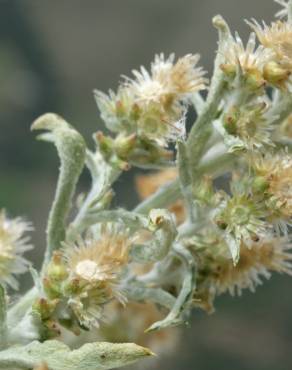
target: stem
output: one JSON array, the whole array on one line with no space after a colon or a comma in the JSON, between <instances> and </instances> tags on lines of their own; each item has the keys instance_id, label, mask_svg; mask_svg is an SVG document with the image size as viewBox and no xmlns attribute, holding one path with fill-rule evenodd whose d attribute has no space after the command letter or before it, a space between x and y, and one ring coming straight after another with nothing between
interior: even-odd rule
<instances>
[{"instance_id":1,"label":"stem","mask_svg":"<svg viewBox=\"0 0 292 370\"><path fill-rule=\"evenodd\" d=\"M8 323L8 327L15 326L21 320L28 310L29 309L31 308L32 302L36 299L38 295L38 291L36 287L30 289L25 295L21 297L19 301L8 311L8 315L7 319Z\"/></svg>"},{"instance_id":2,"label":"stem","mask_svg":"<svg viewBox=\"0 0 292 370\"><path fill-rule=\"evenodd\" d=\"M179 180L176 179L161 188L151 196L147 198L144 202L140 203L134 210L135 212L143 214L148 214L152 208L162 208L167 206L171 204L175 201L181 197ZM207 173L218 176L224 172L229 165L235 160L235 156L231 154L224 152L219 153L216 151L212 156L208 156L208 152L203 159L200 165L197 167L196 174L198 178L204 174Z\"/></svg>"},{"instance_id":3,"label":"stem","mask_svg":"<svg viewBox=\"0 0 292 370\"><path fill-rule=\"evenodd\" d=\"M177 147L177 163L179 175L180 183L180 191L183 196L188 215L188 218L193 224L195 220L195 214L193 204L193 199L191 183L192 185L192 179L191 175L189 171L190 166L189 165L189 160L186 148L186 145L182 142L178 140Z\"/></svg>"},{"instance_id":4,"label":"stem","mask_svg":"<svg viewBox=\"0 0 292 370\"><path fill-rule=\"evenodd\" d=\"M112 184L118 177L121 171L117 169L106 168L104 167L103 171L108 171L108 181L101 177L95 176L92 177L92 185L91 189L78 213L73 221L69 226L67 231L66 240L68 242L73 242L78 234L82 233L84 227L90 220L91 215L90 214L92 207L96 205L102 198L106 193ZM106 217L106 213L100 212L94 215L101 218ZM110 218L105 221L111 221Z\"/></svg>"},{"instance_id":5,"label":"stem","mask_svg":"<svg viewBox=\"0 0 292 370\"><path fill-rule=\"evenodd\" d=\"M69 237L73 238L77 235L83 233L84 229L88 227L98 223L113 222L117 222L122 221L126 223L128 227L135 230L147 227L147 219L140 214L135 213L127 211L123 209L119 209L115 210L104 210L97 213L89 214L85 215L81 222L79 224L74 226L74 230L70 230L70 234Z\"/></svg>"},{"instance_id":6,"label":"stem","mask_svg":"<svg viewBox=\"0 0 292 370\"><path fill-rule=\"evenodd\" d=\"M200 160L205 151L206 145L212 133L212 122L216 115L218 110L218 106L222 98L226 85L225 81L222 76L221 79L216 87L211 100L207 99L206 104L202 113L192 127L187 142L188 155L190 164L190 168L193 175Z\"/></svg>"},{"instance_id":7,"label":"stem","mask_svg":"<svg viewBox=\"0 0 292 370\"><path fill-rule=\"evenodd\" d=\"M139 204L134 210L135 212L143 214L147 214L154 208L162 208L167 205L175 201L179 198L180 194L180 187L179 180L177 179L159 188L159 190Z\"/></svg>"},{"instance_id":8,"label":"stem","mask_svg":"<svg viewBox=\"0 0 292 370\"><path fill-rule=\"evenodd\" d=\"M213 24L215 28L217 28L219 36L218 46L218 50L214 65L214 71L207 99L205 105L200 114L197 120L192 127L187 141L188 157L189 157L190 169L193 180L197 180L196 168L205 150L206 145L211 136L213 131L212 122L216 115L220 101L221 101L226 87L226 83L224 75L220 67L222 62L224 61L223 52L225 49L227 43L232 37L228 26L224 19L219 14L213 18Z\"/></svg>"}]
</instances>

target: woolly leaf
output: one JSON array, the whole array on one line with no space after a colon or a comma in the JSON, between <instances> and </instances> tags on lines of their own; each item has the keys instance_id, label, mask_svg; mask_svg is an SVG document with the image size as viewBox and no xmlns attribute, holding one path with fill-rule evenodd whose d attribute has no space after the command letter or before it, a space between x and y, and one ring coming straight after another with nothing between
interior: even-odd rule
<instances>
[{"instance_id":1,"label":"woolly leaf","mask_svg":"<svg viewBox=\"0 0 292 370\"><path fill-rule=\"evenodd\" d=\"M113 344L104 342L96 343L88 343L76 350L71 351L68 346L56 340L53 340L42 343L35 341L26 346L20 347L13 347L7 350L0 352L0 369L12 369L16 367L22 369L34 368L42 364L46 364L49 370L103 370L116 368L133 363L139 360L154 355L151 351L145 348L132 343L120 344Z\"/></svg>"}]
</instances>

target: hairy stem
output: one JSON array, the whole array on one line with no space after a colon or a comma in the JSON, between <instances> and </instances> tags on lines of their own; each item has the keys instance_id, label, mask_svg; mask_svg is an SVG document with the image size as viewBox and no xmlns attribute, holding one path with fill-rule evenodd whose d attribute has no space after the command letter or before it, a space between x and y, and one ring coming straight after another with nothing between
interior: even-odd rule
<instances>
[{"instance_id":1,"label":"hairy stem","mask_svg":"<svg viewBox=\"0 0 292 370\"><path fill-rule=\"evenodd\" d=\"M135 212L143 214L148 214L151 209L156 208L161 208L166 207L181 197L180 188L180 184L178 179L177 179L160 188L160 189L151 196L137 206L134 210ZM235 160L235 156L224 151L220 153L216 152L213 154L205 157L197 168L196 173L199 178L206 173L217 176L223 173L230 165Z\"/></svg>"}]
</instances>

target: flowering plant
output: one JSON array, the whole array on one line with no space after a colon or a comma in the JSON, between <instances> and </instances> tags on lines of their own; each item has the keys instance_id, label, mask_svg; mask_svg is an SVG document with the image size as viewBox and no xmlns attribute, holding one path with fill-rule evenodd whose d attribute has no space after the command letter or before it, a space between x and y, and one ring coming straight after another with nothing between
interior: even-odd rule
<instances>
[{"instance_id":1,"label":"flowering plant","mask_svg":"<svg viewBox=\"0 0 292 370\"><path fill-rule=\"evenodd\" d=\"M22 255L31 248L27 234L32 229L31 224L19 218L11 219L3 209L0 214L0 369L82 370L111 369L132 363L153 354L146 346L158 352L174 344L179 332L175 327L188 321L192 310L198 308L213 313L216 296L227 292L239 296L245 288L253 290L274 272L292 274L292 257L289 231L292 213L292 79L292 1L276 0L282 7L277 16L281 18L270 25L253 20L248 23L252 31L245 47L238 33L233 36L223 18L217 15L212 21L220 34L213 75L209 83L202 68L197 66L200 56L189 54L176 60L174 55L166 57L162 54L156 56L149 72L143 67L130 78L125 77L116 92L94 92L101 117L111 134L94 133L94 150L88 148L82 136L60 116L48 112L33 123L32 130L45 130L38 138L56 145L61 163L55 198L49 215L47 229L47 246L41 271L37 272ZM113 183L133 166L153 172L136 177L136 185L141 201L133 210L111 207ZM18 288L17 275L27 271L31 273L35 285L18 299L12 297L12 290ZM78 180L85 167L91 175L91 187L88 192L77 196L76 207L72 206ZM188 133L185 126L189 106L194 106L198 118ZM228 178L228 186L222 187L218 181L221 177ZM202 89L208 91L206 100L201 93Z\"/></svg>"}]
</instances>

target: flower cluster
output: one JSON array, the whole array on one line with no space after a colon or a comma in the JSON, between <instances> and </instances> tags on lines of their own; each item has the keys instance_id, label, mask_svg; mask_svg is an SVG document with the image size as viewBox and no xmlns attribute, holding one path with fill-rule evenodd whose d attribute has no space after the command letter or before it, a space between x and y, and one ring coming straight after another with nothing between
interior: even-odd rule
<instances>
[{"instance_id":1,"label":"flower cluster","mask_svg":"<svg viewBox=\"0 0 292 370\"><path fill-rule=\"evenodd\" d=\"M162 352L171 349L177 342L179 331L171 328L187 321L193 308L201 308L208 312L214 311L216 297L222 294L240 295L244 289L253 291L275 272L292 275L291 219L292 215L292 99L290 79L292 63L292 1L277 0L283 8L280 13L282 20L262 25L256 21L248 22L252 30L246 47L237 33L234 37L222 16L215 17L213 23L220 33L214 73L206 99L199 93L207 84L202 68L196 66L200 56L189 54L175 61L174 54L165 59L163 54L157 55L148 72L144 67L133 71L133 78L124 78L116 93L112 91L107 95L99 91L95 93L101 116L112 136L99 132L94 135L96 146L94 152L88 148L82 136L61 117L50 113L41 117L31 126L35 130L48 130L39 137L56 145L61 162L59 183L48 221L46 253L41 274L30 268L36 286L15 304L6 316L6 292L1 285L17 287L14 275L26 271L28 264L21 254L30 248L24 233L31 227L19 219L10 220L2 210L0 218L0 345L10 343L23 344L34 340L45 341L55 337L73 346L96 340L108 340L116 342L134 341ZM154 172L136 175L136 189L141 201L133 210L111 207L114 191L114 183L131 165ZM125 351L117 361L116 344L86 346L86 357L91 355L90 348L94 348L95 360L88 364L90 370L100 362L105 370L125 363ZM77 197L77 208L71 212L77 182L85 166L90 171L91 189ZM196 121L187 134L184 126L189 104L196 110ZM105 345L112 349L104 354ZM131 351L131 362L137 359Z\"/></svg>"},{"instance_id":2,"label":"flower cluster","mask_svg":"<svg viewBox=\"0 0 292 370\"><path fill-rule=\"evenodd\" d=\"M243 289L248 289L254 293L256 287L262 284L262 278L269 279L272 272L284 273L292 275L292 263L291 242L286 238L280 238L271 236L265 236L258 241L254 241L249 245L242 244L240 251L240 256L238 264L235 267L228 256L228 248L225 242L217 235L208 233L204 235L199 235L188 241L188 246L192 252L197 256L199 262L198 281L198 287L194 297L195 299L195 305L211 313L214 309L213 303L216 296L228 292L232 295L241 295Z\"/></svg>"},{"instance_id":3,"label":"flower cluster","mask_svg":"<svg viewBox=\"0 0 292 370\"><path fill-rule=\"evenodd\" d=\"M191 102L191 97L200 90L204 89L207 81L204 77L205 73L201 67L197 67L199 56L190 54L176 60L173 53L167 58L162 54L156 55L151 67L151 74L142 66L140 71L133 70L134 79L125 78L115 94L112 90L107 95L99 91L95 91L95 96L102 118L110 130L120 133L116 141L110 144L112 150L122 159L130 156L137 162L143 162L143 154L149 161L149 148L155 155L159 147L166 147L169 142L174 142L178 137L185 138L185 124L186 108ZM120 141L126 141L131 138L130 150L126 153L120 153ZM160 155L164 155L160 148Z\"/></svg>"},{"instance_id":4,"label":"flower cluster","mask_svg":"<svg viewBox=\"0 0 292 370\"><path fill-rule=\"evenodd\" d=\"M114 299L124 304L125 298L119 286L119 280L121 272L128 262L128 257L131 240L125 231L119 230L111 224L101 226L100 235L97 239L92 235L83 240L79 240L75 245L66 245L61 252L56 252L48 266L43 282L45 295L34 304L34 313L39 314L46 329L53 337L60 332L56 323L63 325L74 332L79 331L78 327L87 328L99 327L100 323L104 318L103 311L105 304ZM53 321L55 330L51 330Z\"/></svg>"},{"instance_id":5,"label":"flower cluster","mask_svg":"<svg viewBox=\"0 0 292 370\"><path fill-rule=\"evenodd\" d=\"M261 46L256 47L256 43L255 34L252 32L245 48L242 41L238 33L232 41L226 44L226 48L224 52L225 63L221 65L221 68L227 76L234 78L238 72L242 73L248 86L253 89L258 89L265 85L264 72L265 66L273 59L273 52Z\"/></svg>"},{"instance_id":6,"label":"flower cluster","mask_svg":"<svg viewBox=\"0 0 292 370\"><path fill-rule=\"evenodd\" d=\"M116 94L110 90L109 97L102 92L96 91L96 97L97 103L100 110L102 118L110 129L116 132L121 130L128 134L133 133L151 140L157 141L164 145L169 141L175 141L178 136L184 137L185 133L184 121L185 117L185 107L189 100L192 94L205 88L206 81L203 70L195 66L199 59L199 55L188 55L179 59L174 64L174 54L165 59L164 54L156 55L154 62L151 65L151 73L148 73L146 69L142 66L140 71L133 70L134 79L130 79L126 78Z\"/></svg>"}]
</instances>

